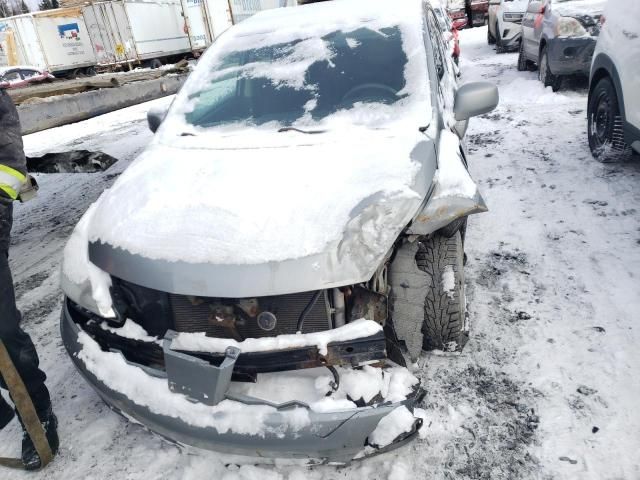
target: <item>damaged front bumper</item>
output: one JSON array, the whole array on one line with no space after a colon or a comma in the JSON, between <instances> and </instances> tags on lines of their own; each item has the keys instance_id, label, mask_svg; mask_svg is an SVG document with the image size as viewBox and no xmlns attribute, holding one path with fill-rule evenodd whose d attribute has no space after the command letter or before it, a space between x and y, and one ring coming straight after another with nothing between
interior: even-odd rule
<instances>
[{"instance_id":1,"label":"damaged front bumper","mask_svg":"<svg viewBox=\"0 0 640 480\"><path fill-rule=\"evenodd\" d=\"M299 401L277 404L253 397L222 392L223 400L234 402L249 409L239 408L213 414L215 419L218 415L242 416L251 415L251 408L269 407L267 414L260 418L265 428L258 434L236 433L232 428L197 425L180 416L157 413L142 401L131 398L98 377L81 353L84 347L80 337L87 334L74 320L65 301L62 312L61 329L63 342L76 367L107 404L120 413L142 424L151 430L173 441L219 452L259 457L306 459L313 463L347 463L356 458L361 458L396 448L414 439L423 422L416 418L412 428L396 438L390 445L380 448L369 444L368 439L382 419L399 407L406 407L411 411L425 394L420 387L414 388L413 393L400 402L388 402L345 410L325 412L312 410L310 406ZM171 339L164 339L165 370L129 362L120 354L129 367L143 371L144 375L167 382L167 394L183 397L180 393L168 393L169 391L189 393L190 397L198 396L184 390L194 388L201 390L209 375L206 368L199 371L190 355L167 355ZM211 382L229 382L230 373L227 367L238 359L238 351L228 351L218 375L210 375ZM289 415L294 411L303 412L305 421L293 428ZM175 366L181 362L179 382L171 372L171 365ZM233 424L234 418L221 419L225 425ZM220 390L212 386L211 394L220 396ZM238 422L246 422L246 418L237 417ZM204 403L193 403L205 409ZM204 400L209 396L201 391Z\"/></svg>"}]
</instances>

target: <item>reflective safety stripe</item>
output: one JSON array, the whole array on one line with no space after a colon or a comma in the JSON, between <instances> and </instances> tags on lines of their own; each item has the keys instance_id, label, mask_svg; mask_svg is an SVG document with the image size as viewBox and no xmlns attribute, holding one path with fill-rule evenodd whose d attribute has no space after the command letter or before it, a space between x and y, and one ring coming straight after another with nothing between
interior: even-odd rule
<instances>
[{"instance_id":1,"label":"reflective safety stripe","mask_svg":"<svg viewBox=\"0 0 640 480\"><path fill-rule=\"evenodd\" d=\"M13 200L17 199L20 190L22 185L26 180L26 176L20 172L14 169L1 164L0 165L0 188L10 196Z\"/></svg>"}]
</instances>

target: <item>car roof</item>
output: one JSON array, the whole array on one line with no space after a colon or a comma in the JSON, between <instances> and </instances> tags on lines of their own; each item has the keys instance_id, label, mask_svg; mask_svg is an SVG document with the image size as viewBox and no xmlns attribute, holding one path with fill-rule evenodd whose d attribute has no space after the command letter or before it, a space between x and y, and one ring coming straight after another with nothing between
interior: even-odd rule
<instances>
[{"instance_id":1,"label":"car roof","mask_svg":"<svg viewBox=\"0 0 640 480\"><path fill-rule=\"evenodd\" d=\"M350 30L364 24L376 24L384 26L413 23L420 28L422 24L422 13L423 0L403 0L399 2L394 2L387 0L341 0L315 3L294 7L264 10L243 21L233 28L235 36L259 34L263 35L272 32L277 33L283 31L287 31L289 38L294 31L299 32L299 38L306 38L337 30Z\"/></svg>"},{"instance_id":2,"label":"car roof","mask_svg":"<svg viewBox=\"0 0 640 480\"><path fill-rule=\"evenodd\" d=\"M37 67L33 66L21 65L17 65L15 66L10 66L0 67L0 75L1 75L14 70L26 69L31 70L35 70L41 72L43 71Z\"/></svg>"}]
</instances>

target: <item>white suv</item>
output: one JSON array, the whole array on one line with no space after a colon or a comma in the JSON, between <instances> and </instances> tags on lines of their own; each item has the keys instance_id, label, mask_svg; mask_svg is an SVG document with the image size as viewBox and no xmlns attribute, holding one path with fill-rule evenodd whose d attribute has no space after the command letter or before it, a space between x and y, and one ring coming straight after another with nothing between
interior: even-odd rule
<instances>
[{"instance_id":1,"label":"white suv","mask_svg":"<svg viewBox=\"0 0 640 480\"><path fill-rule=\"evenodd\" d=\"M518 50L521 39L521 22L527 8L528 0L490 0L489 6L488 35L488 44L496 44L496 53L502 53L511 50Z\"/></svg>"},{"instance_id":2,"label":"white suv","mask_svg":"<svg viewBox=\"0 0 640 480\"><path fill-rule=\"evenodd\" d=\"M636 0L618 0L608 4L603 20L603 26L596 45L591 68L588 107L588 134L589 144L594 157L603 161L616 159L630 155L632 150L640 153L640 2Z\"/></svg>"}]
</instances>

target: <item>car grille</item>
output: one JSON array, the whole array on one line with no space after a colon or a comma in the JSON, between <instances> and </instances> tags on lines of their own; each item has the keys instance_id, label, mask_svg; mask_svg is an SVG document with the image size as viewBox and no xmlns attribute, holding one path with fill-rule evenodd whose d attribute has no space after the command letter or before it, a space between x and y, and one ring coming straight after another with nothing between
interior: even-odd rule
<instances>
[{"instance_id":1,"label":"car grille","mask_svg":"<svg viewBox=\"0 0 640 480\"><path fill-rule=\"evenodd\" d=\"M212 306L219 302L234 303L231 299L199 298L171 294L169 297L174 319L175 330L181 332L204 332L208 336L223 338L233 338L239 335L242 339L249 338L257 338L296 333L297 323L301 314L310 303L317 292L312 291L279 296L263 297L258 298L258 311L269 311L277 316L277 324L273 330L266 331L260 328L255 318L244 315L242 320L235 324L236 333L229 327L221 326L212 310ZM327 292L324 290L306 316L302 332L307 333L329 330L332 326L331 313Z\"/></svg>"},{"instance_id":2,"label":"car grille","mask_svg":"<svg viewBox=\"0 0 640 480\"><path fill-rule=\"evenodd\" d=\"M523 16L523 13L511 12L505 12L503 15L503 21L508 22L520 24L522 20Z\"/></svg>"}]
</instances>

